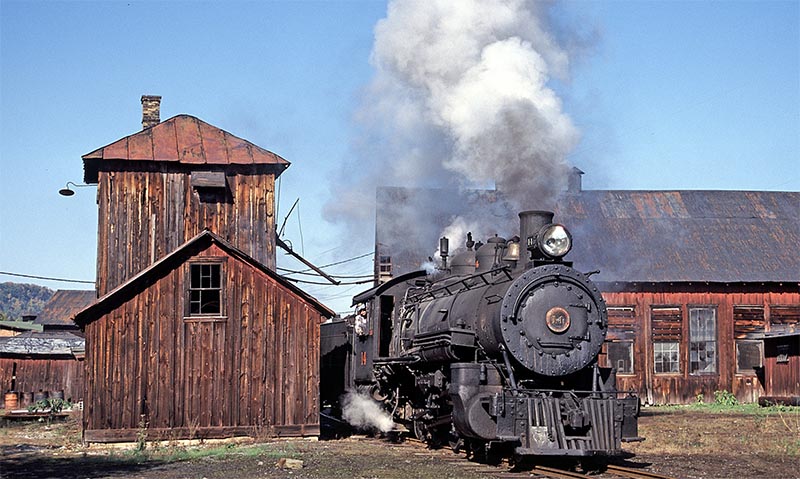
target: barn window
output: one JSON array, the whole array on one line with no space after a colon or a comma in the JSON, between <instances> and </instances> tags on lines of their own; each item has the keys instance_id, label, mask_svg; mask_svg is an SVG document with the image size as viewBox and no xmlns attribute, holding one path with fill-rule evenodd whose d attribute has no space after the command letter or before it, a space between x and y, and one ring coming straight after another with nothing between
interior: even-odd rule
<instances>
[{"instance_id":1,"label":"barn window","mask_svg":"<svg viewBox=\"0 0 800 479\"><path fill-rule=\"evenodd\" d=\"M770 305L770 322L774 325L780 325L784 326L797 325L800 321L800 305Z\"/></svg>"},{"instance_id":2,"label":"barn window","mask_svg":"<svg viewBox=\"0 0 800 479\"><path fill-rule=\"evenodd\" d=\"M654 369L655 373L680 373L680 346L682 339L682 310L681 306L663 305L655 305L650 308L652 332Z\"/></svg>"},{"instance_id":3,"label":"barn window","mask_svg":"<svg viewBox=\"0 0 800 479\"><path fill-rule=\"evenodd\" d=\"M689 372L693 374L716 373L716 347L717 343L716 336L716 309L712 307L693 307L689 309L690 362L689 367Z\"/></svg>"},{"instance_id":4,"label":"barn window","mask_svg":"<svg viewBox=\"0 0 800 479\"><path fill-rule=\"evenodd\" d=\"M188 299L189 306L188 311L188 316L220 316L222 313L222 263L198 263L196 264L190 264Z\"/></svg>"},{"instance_id":5,"label":"barn window","mask_svg":"<svg viewBox=\"0 0 800 479\"><path fill-rule=\"evenodd\" d=\"M633 363L633 341L616 341L607 343L607 359L610 366L616 369L617 374L634 374Z\"/></svg>"},{"instance_id":6,"label":"barn window","mask_svg":"<svg viewBox=\"0 0 800 479\"><path fill-rule=\"evenodd\" d=\"M737 368L736 372L740 374L755 374L755 369L762 367L763 345L762 341L756 340L736 340L736 352Z\"/></svg>"},{"instance_id":7,"label":"barn window","mask_svg":"<svg viewBox=\"0 0 800 479\"><path fill-rule=\"evenodd\" d=\"M654 369L655 373L680 373L680 344L677 342L656 342L653 344L654 358Z\"/></svg>"}]
</instances>

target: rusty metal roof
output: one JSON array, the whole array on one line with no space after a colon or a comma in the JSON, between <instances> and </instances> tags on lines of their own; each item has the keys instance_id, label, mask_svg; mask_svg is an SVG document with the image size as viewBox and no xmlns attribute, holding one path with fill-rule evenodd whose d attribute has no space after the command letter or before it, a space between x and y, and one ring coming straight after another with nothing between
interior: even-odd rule
<instances>
[{"instance_id":1,"label":"rusty metal roof","mask_svg":"<svg viewBox=\"0 0 800 479\"><path fill-rule=\"evenodd\" d=\"M800 257L797 253L800 242L800 192L712 191L590 191L564 197L556 211L556 220L569 226L575 238L575 247L568 257L580 268L602 271L594 279L598 281L647 282L708 282L723 283L746 282L800 282Z\"/></svg>"},{"instance_id":2,"label":"rusty metal roof","mask_svg":"<svg viewBox=\"0 0 800 479\"><path fill-rule=\"evenodd\" d=\"M565 224L573 235L574 248L566 257L581 271L601 270L593 279L599 282L646 283L653 282L707 282L712 283L771 282L800 283L800 192L718 191L686 191L585 190L563 196L557 203L555 221ZM376 243L392 247L377 253L391 255L395 275L410 271L409 264L416 268L436 249L438 237L456 214L470 220L497 223L500 215L511 230L497 232L508 237L518 234L517 212L496 195L442 190L417 190L398 188L381 188L378 194ZM392 223L409 208L427 212L418 215L418 224L405 224L401 229ZM463 244L463 238L451 238L451 246ZM473 215L475 211L483 211L483 218ZM412 251L419 243L429 246ZM528 209L543 209L532 203Z\"/></svg>"},{"instance_id":3,"label":"rusty metal roof","mask_svg":"<svg viewBox=\"0 0 800 479\"><path fill-rule=\"evenodd\" d=\"M83 353L85 346L85 339L80 332L56 331L54 332L28 332L12 337L0 338L0 356L8 355L15 356L72 356Z\"/></svg>"},{"instance_id":4,"label":"rusty metal roof","mask_svg":"<svg viewBox=\"0 0 800 479\"><path fill-rule=\"evenodd\" d=\"M96 298L96 292L93 290L57 290L46 304L39 315L35 319L33 323L48 326L71 326L76 327L75 323L71 319L76 313L94 302Z\"/></svg>"},{"instance_id":5,"label":"rusty metal roof","mask_svg":"<svg viewBox=\"0 0 800 479\"><path fill-rule=\"evenodd\" d=\"M182 114L171 118L151 127L125 137L82 156L84 161L85 179L86 183L96 183L98 169L102 161L112 160L154 162L167 162L185 165L277 165L276 176L289 166L289 162L276 154L209 124L193 116Z\"/></svg>"}]
</instances>

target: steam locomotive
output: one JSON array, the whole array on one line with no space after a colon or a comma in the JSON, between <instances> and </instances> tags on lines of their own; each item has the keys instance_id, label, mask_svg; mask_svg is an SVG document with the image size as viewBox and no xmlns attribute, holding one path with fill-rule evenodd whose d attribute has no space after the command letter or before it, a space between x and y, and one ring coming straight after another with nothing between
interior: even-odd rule
<instances>
[{"instance_id":1,"label":"steam locomotive","mask_svg":"<svg viewBox=\"0 0 800 479\"><path fill-rule=\"evenodd\" d=\"M443 266L431 274L421 270L400 276L354 297L353 305L363 305L366 313L322 325L321 399L329 417L341 412L341 399L346 392L360 391L381 404L398 426L434 446L449 444L476 456L503 455L520 458L535 456L572 456L578 458L606 458L622 453L621 442L638 440L639 398L616 390L614 370L599 366L598 359L607 330L607 311L602 295L588 277L562 258L571 250L572 236L564 226L553 222L553 212L528 211L520 213L520 236L508 240L495 236L482 245L468 235L465 249L448 260L448 239L439 240Z\"/></svg>"}]
</instances>

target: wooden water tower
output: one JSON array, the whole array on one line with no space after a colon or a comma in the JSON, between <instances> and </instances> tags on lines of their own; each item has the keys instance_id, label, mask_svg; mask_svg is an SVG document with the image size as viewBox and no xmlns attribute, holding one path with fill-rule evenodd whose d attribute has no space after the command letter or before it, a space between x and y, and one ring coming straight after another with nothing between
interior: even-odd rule
<instances>
[{"instance_id":1,"label":"wooden water tower","mask_svg":"<svg viewBox=\"0 0 800 479\"><path fill-rule=\"evenodd\" d=\"M160 122L160 96L142 96L143 114L143 129L83 156L85 183L98 184L97 199L99 212L97 262L97 293L101 297L206 229L211 231L267 267L275 269L275 221L274 216L275 180L289 165L288 161L271 152L189 115L179 115Z\"/></svg>"}]
</instances>

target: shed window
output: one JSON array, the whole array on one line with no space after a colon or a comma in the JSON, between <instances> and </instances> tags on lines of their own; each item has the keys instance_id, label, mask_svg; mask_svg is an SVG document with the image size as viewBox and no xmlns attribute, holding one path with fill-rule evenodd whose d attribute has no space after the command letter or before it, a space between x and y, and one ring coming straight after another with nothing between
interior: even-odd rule
<instances>
[{"instance_id":1,"label":"shed window","mask_svg":"<svg viewBox=\"0 0 800 479\"><path fill-rule=\"evenodd\" d=\"M712 373L716 373L716 309L712 307L695 307L689 309L690 362L689 369L690 373L695 374Z\"/></svg>"},{"instance_id":2,"label":"shed window","mask_svg":"<svg viewBox=\"0 0 800 479\"><path fill-rule=\"evenodd\" d=\"M611 367L615 368L618 374L634 374L633 363L633 341L617 341L607 343L607 352L608 362Z\"/></svg>"},{"instance_id":3,"label":"shed window","mask_svg":"<svg viewBox=\"0 0 800 479\"><path fill-rule=\"evenodd\" d=\"M212 315L218 316L222 314L222 266L219 262L210 264L190 264L189 292L189 312L189 316Z\"/></svg>"},{"instance_id":4,"label":"shed window","mask_svg":"<svg viewBox=\"0 0 800 479\"><path fill-rule=\"evenodd\" d=\"M656 342L653 344L654 358L654 369L655 373L680 373L680 344L677 342Z\"/></svg>"},{"instance_id":5,"label":"shed window","mask_svg":"<svg viewBox=\"0 0 800 479\"><path fill-rule=\"evenodd\" d=\"M763 350L762 352L763 345L762 341L754 340L737 340L736 345L737 373L742 374L755 374L755 369L762 367Z\"/></svg>"}]
</instances>

